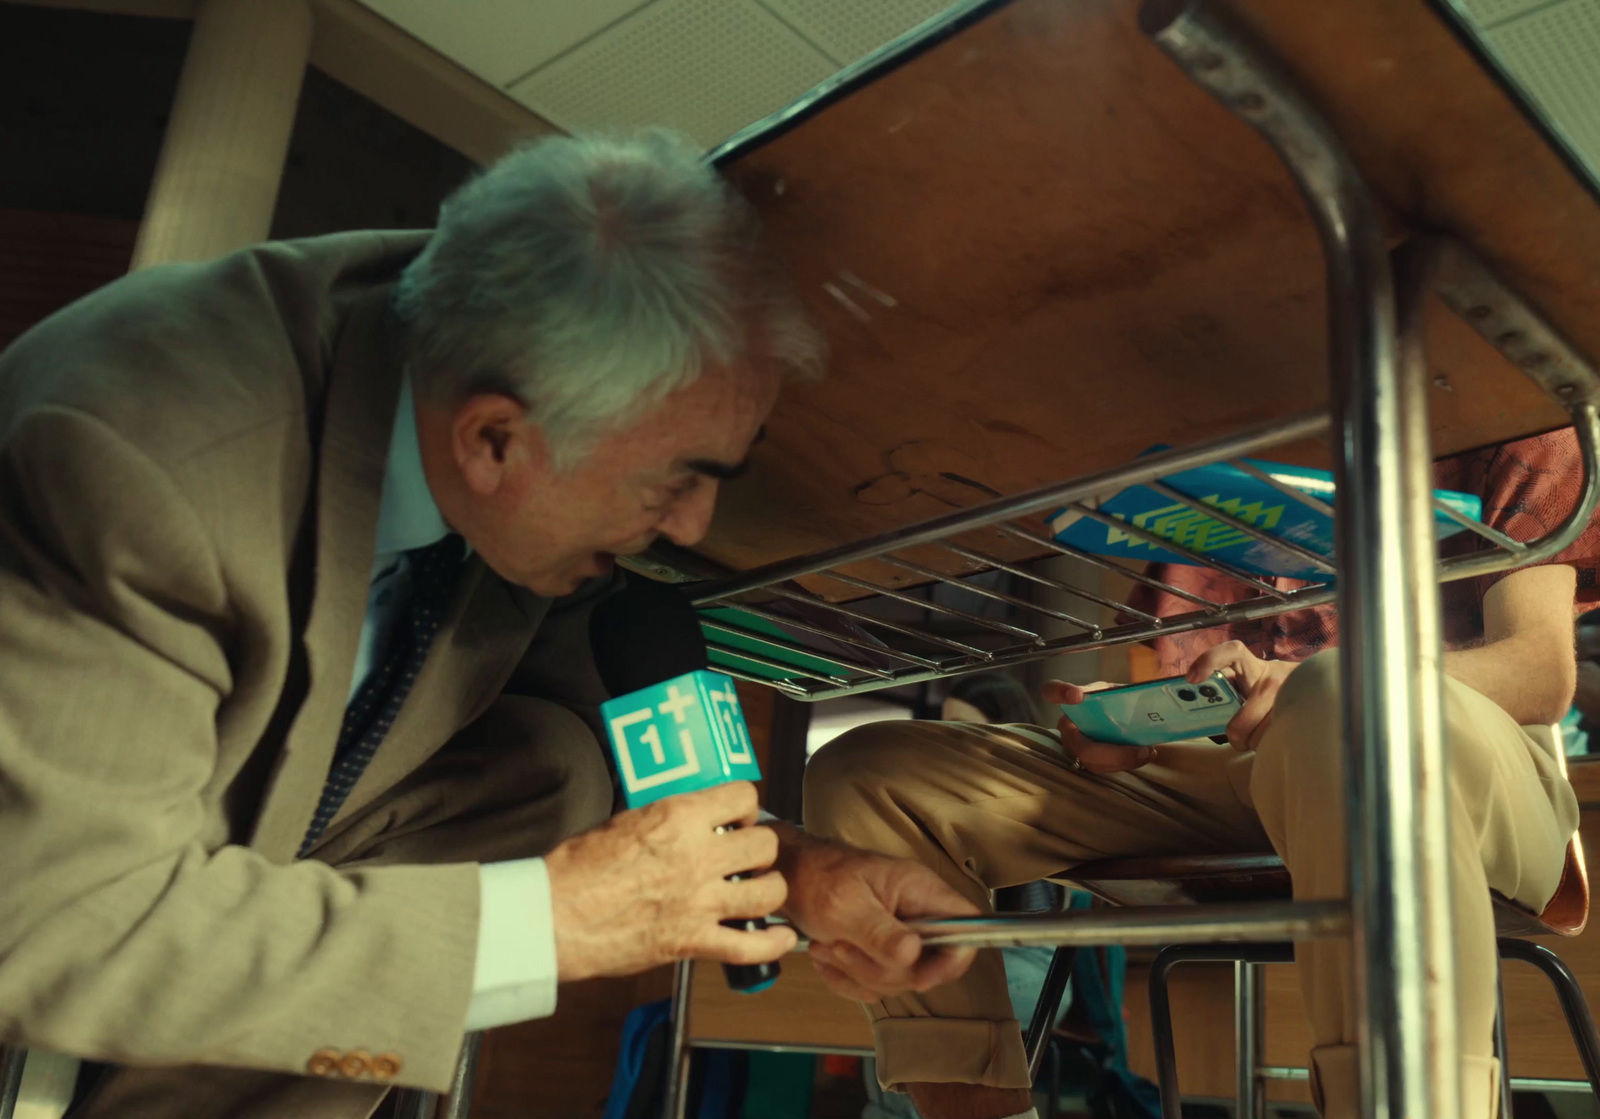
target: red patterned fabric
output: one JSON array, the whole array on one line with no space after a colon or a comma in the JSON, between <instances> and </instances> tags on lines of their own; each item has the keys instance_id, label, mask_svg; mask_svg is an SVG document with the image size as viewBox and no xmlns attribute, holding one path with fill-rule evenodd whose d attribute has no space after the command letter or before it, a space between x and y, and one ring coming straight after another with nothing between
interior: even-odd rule
<instances>
[{"instance_id":1,"label":"red patterned fabric","mask_svg":"<svg viewBox=\"0 0 1600 1119\"><path fill-rule=\"evenodd\" d=\"M1435 487L1476 494L1483 500L1483 522L1518 540L1531 542L1547 535L1562 523L1577 503L1583 479L1581 456L1574 430L1566 429L1454 456L1435 464ZM1336 609L1330 605L1251 622L1237 623L1153 640L1160 676L1181 674L1202 652L1226 640L1240 640L1262 658L1300 661L1338 642ZM1447 644L1462 644L1483 636L1482 602L1486 591L1506 573L1446 584L1442 590L1444 634ZM1228 577L1199 565L1153 564L1147 573L1173 586L1222 604L1251 598L1256 593ZM1597 517L1570 547L1546 562L1571 565L1577 572L1576 614L1600 601L1600 521ZM1164 617L1187 613L1196 608L1184 598L1140 585L1128 601L1132 608ZM1443 554L1456 555L1489 547L1481 538L1465 531L1444 542ZM1271 579L1276 588L1288 590L1307 585L1299 580Z\"/></svg>"}]
</instances>

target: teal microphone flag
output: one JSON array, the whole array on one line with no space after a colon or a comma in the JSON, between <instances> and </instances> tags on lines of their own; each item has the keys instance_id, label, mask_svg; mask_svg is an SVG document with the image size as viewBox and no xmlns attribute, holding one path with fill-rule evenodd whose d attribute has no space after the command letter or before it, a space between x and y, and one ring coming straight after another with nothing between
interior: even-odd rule
<instances>
[{"instance_id":1,"label":"teal microphone flag","mask_svg":"<svg viewBox=\"0 0 1600 1119\"><path fill-rule=\"evenodd\" d=\"M760 779L760 773L732 678L711 671L697 670L604 702L600 710L616 760L625 802L634 809L671 795L705 789L732 781Z\"/></svg>"}]
</instances>

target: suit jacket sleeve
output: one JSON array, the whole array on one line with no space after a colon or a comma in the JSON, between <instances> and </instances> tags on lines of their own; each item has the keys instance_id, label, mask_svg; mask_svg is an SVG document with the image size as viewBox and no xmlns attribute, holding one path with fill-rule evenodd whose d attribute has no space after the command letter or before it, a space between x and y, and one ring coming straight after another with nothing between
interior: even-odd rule
<instances>
[{"instance_id":1,"label":"suit jacket sleeve","mask_svg":"<svg viewBox=\"0 0 1600 1119\"><path fill-rule=\"evenodd\" d=\"M69 409L35 409L6 436L0 456L0 864L0 1040L128 1064L200 1063L303 1072L317 1049L395 1054L403 1064L397 1081L441 1090L448 1082L470 995L477 928L478 872L476 865L380 867L346 874L314 861L279 866L230 840L219 796L237 774L219 771L216 719L231 686L229 587L198 519L167 473L100 421Z\"/></svg>"}]
</instances>

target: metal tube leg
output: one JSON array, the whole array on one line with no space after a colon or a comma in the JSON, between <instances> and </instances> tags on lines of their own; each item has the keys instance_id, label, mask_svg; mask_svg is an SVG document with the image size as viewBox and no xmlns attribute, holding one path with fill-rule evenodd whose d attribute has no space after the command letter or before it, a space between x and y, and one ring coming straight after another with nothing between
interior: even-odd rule
<instances>
[{"instance_id":1,"label":"metal tube leg","mask_svg":"<svg viewBox=\"0 0 1600 1119\"><path fill-rule=\"evenodd\" d=\"M1254 40L1207 0L1145 0L1140 25L1185 71L1273 145L1302 192L1320 236L1327 270L1329 354L1336 445L1338 590L1356 987L1361 1112L1382 1119L1428 1119L1460 1113L1460 1055L1457 1041L1440 671L1441 649L1425 386L1419 361L1399 362L1394 284L1381 221L1359 172L1330 126ZM1413 356L1421 347L1416 314L1407 323Z\"/></svg>"},{"instance_id":2,"label":"metal tube leg","mask_svg":"<svg viewBox=\"0 0 1600 1119\"><path fill-rule=\"evenodd\" d=\"M1071 977L1076 949L1069 947L1058 947L1052 955L1042 986L1040 995L1025 1035L1025 1050L1029 1060L1030 1079L1036 1082L1066 987Z\"/></svg>"},{"instance_id":3,"label":"metal tube leg","mask_svg":"<svg viewBox=\"0 0 1600 1119\"><path fill-rule=\"evenodd\" d=\"M1162 1119L1182 1119L1182 1115L1171 1016L1168 980L1172 968L1184 961L1184 947L1178 946L1160 951L1152 962L1149 979L1149 993L1152 1034L1161 1106Z\"/></svg>"},{"instance_id":4,"label":"metal tube leg","mask_svg":"<svg viewBox=\"0 0 1600 1119\"><path fill-rule=\"evenodd\" d=\"M668 1063L668 1081L664 1095L663 1119L684 1119L687 1111L691 1049L687 1041L690 995L693 965L691 961L680 961L676 968L674 993L671 1010L671 1035Z\"/></svg>"},{"instance_id":5,"label":"metal tube leg","mask_svg":"<svg viewBox=\"0 0 1600 1119\"><path fill-rule=\"evenodd\" d=\"M1503 970L1497 959L1495 1034L1495 1052L1500 1064L1499 1091L1499 1119L1513 1119L1512 1096L1510 1082L1509 1053L1505 1013Z\"/></svg>"},{"instance_id":6,"label":"metal tube leg","mask_svg":"<svg viewBox=\"0 0 1600 1119\"><path fill-rule=\"evenodd\" d=\"M402 1089L397 1092L394 1119L467 1119L470 1111L482 1038L481 1031L465 1034L448 1092L443 1095L417 1089ZM8 1119L1 1112L0 1119Z\"/></svg>"},{"instance_id":7,"label":"metal tube leg","mask_svg":"<svg viewBox=\"0 0 1600 1119\"><path fill-rule=\"evenodd\" d=\"M18 1047L0 1047L0 1119L12 1119L20 1093L27 1053L25 1049Z\"/></svg>"},{"instance_id":8,"label":"metal tube leg","mask_svg":"<svg viewBox=\"0 0 1600 1119\"><path fill-rule=\"evenodd\" d=\"M1535 967L1545 974L1555 989L1593 1094L1600 1102L1600 1036L1590 1009L1574 974L1561 958L1543 945L1514 938L1502 938L1497 941L1501 957L1518 959Z\"/></svg>"},{"instance_id":9,"label":"metal tube leg","mask_svg":"<svg viewBox=\"0 0 1600 1119\"><path fill-rule=\"evenodd\" d=\"M1237 959L1234 963L1235 995L1236 1090L1235 1119L1257 1119L1259 1112L1257 1101L1259 1084L1258 1069L1260 1046L1259 1020L1260 1004L1260 965Z\"/></svg>"}]
</instances>

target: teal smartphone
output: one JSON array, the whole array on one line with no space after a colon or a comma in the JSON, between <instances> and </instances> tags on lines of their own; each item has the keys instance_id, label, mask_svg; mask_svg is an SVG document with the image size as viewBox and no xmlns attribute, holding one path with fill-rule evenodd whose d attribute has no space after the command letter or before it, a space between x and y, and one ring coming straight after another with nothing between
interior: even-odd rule
<instances>
[{"instance_id":1,"label":"teal smartphone","mask_svg":"<svg viewBox=\"0 0 1600 1119\"><path fill-rule=\"evenodd\" d=\"M1239 695L1220 672L1197 685L1178 676L1088 693L1079 705L1059 705L1062 712L1086 737L1102 743L1132 746L1156 745L1181 740L1224 735L1227 725L1242 704Z\"/></svg>"}]
</instances>

